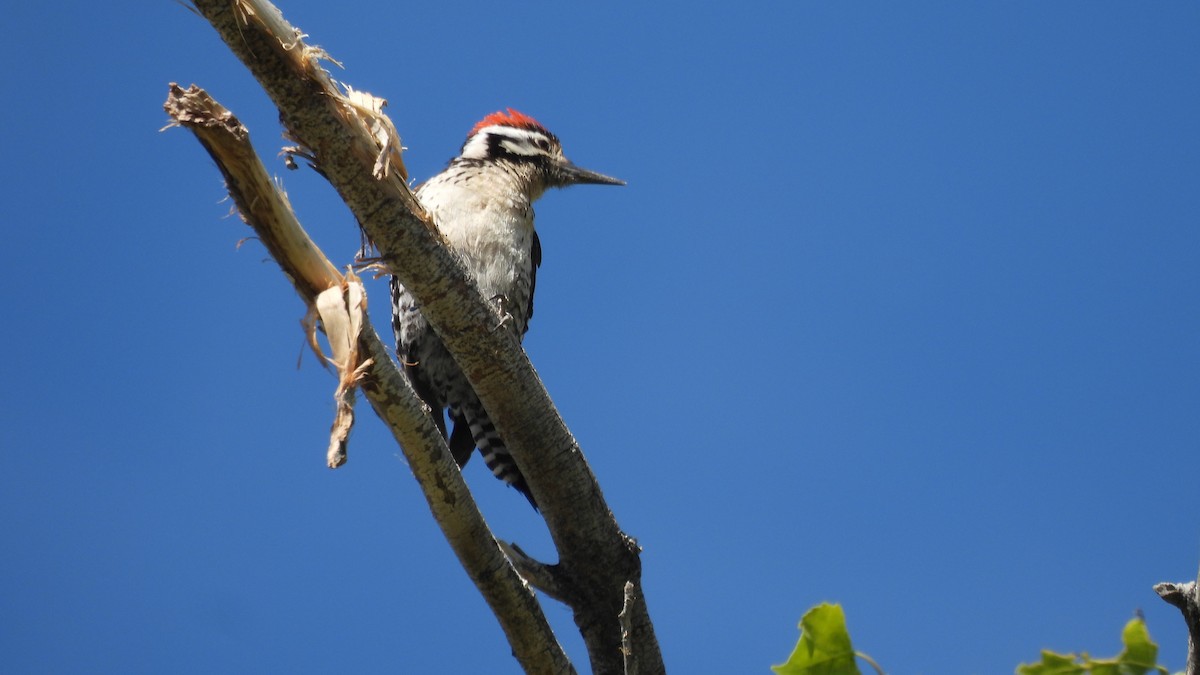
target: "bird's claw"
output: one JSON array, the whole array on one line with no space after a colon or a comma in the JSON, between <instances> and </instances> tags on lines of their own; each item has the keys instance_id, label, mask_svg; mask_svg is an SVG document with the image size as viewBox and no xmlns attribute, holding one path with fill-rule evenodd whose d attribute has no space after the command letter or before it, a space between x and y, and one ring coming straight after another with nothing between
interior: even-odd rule
<instances>
[{"instance_id":1,"label":"bird's claw","mask_svg":"<svg viewBox=\"0 0 1200 675\"><path fill-rule=\"evenodd\" d=\"M515 321L515 317L504 308L508 301L507 297L501 294L493 297L492 301L496 303L498 311L501 315L500 321L490 329L493 332L503 327L511 321Z\"/></svg>"}]
</instances>

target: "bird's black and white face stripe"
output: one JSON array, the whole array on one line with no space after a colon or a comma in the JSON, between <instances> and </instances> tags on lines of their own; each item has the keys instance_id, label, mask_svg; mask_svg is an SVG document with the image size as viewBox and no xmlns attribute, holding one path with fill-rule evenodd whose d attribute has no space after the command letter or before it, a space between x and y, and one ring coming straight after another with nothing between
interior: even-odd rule
<instances>
[{"instance_id":1,"label":"bird's black and white face stripe","mask_svg":"<svg viewBox=\"0 0 1200 675\"><path fill-rule=\"evenodd\" d=\"M489 125L476 130L464 143L460 156L465 159L488 160L506 159L510 161L521 162L544 160L562 161L562 152L559 140L552 134L542 130L521 128L504 125Z\"/></svg>"},{"instance_id":2,"label":"bird's black and white face stripe","mask_svg":"<svg viewBox=\"0 0 1200 675\"><path fill-rule=\"evenodd\" d=\"M475 125L463 145L459 156L451 161L452 166L479 168L490 167L501 168L509 175L522 177L532 199L536 199L547 188L557 188L587 183L622 185L623 181L578 167L564 157L559 139L534 119L510 108L507 113L499 112L487 116Z\"/></svg>"}]
</instances>

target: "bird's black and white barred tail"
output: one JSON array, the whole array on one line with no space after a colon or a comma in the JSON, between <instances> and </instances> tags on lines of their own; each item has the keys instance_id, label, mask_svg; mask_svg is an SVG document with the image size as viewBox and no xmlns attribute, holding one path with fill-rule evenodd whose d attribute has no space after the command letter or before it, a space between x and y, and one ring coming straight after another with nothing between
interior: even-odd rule
<instances>
[{"instance_id":1,"label":"bird's black and white barred tail","mask_svg":"<svg viewBox=\"0 0 1200 675\"><path fill-rule=\"evenodd\" d=\"M459 436L459 429L465 426L470 431L470 443L479 449L486 465L493 474L507 485L514 487L525 496L536 511L538 506L524 478L494 425L480 403L476 399L467 405L450 407L450 417L454 424L454 436ZM458 444L452 440L452 446Z\"/></svg>"}]
</instances>

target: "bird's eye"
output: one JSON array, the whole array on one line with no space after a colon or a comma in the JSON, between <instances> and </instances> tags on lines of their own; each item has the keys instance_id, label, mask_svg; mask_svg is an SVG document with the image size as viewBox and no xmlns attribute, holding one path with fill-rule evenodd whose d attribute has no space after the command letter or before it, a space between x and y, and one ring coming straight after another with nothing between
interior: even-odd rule
<instances>
[{"instance_id":1,"label":"bird's eye","mask_svg":"<svg viewBox=\"0 0 1200 675\"><path fill-rule=\"evenodd\" d=\"M545 138L536 139L535 143L538 148L544 151L549 151L549 143Z\"/></svg>"}]
</instances>

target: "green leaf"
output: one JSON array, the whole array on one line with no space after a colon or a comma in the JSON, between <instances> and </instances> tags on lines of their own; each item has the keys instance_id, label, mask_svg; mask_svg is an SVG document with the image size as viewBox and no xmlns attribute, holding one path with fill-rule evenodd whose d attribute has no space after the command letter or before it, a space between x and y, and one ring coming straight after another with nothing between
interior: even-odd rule
<instances>
[{"instance_id":1,"label":"green leaf","mask_svg":"<svg viewBox=\"0 0 1200 675\"><path fill-rule=\"evenodd\" d=\"M1167 672L1167 668L1156 665L1157 660L1158 646L1151 639L1143 619L1137 617L1128 622L1122 633L1122 641L1125 647L1117 660L1128 668L1122 672L1134 675L1141 675L1153 669L1163 673Z\"/></svg>"},{"instance_id":2,"label":"green leaf","mask_svg":"<svg viewBox=\"0 0 1200 675\"><path fill-rule=\"evenodd\" d=\"M785 664L770 666L777 675L861 675L855 661L855 654L846 628L844 612L839 605L824 603L809 610L800 621L801 636L792 654Z\"/></svg>"},{"instance_id":3,"label":"green leaf","mask_svg":"<svg viewBox=\"0 0 1200 675\"><path fill-rule=\"evenodd\" d=\"M1167 668L1156 664L1158 647L1150 638L1143 619L1139 617L1128 622L1122 632L1123 651L1116 657L1108 659L1094 659L1087 654L1059 654L1046 650L1042 650L1042 662L1034 664L1023 664L1017 667L1017 675L1073 675L1087 673L1091 675L1145 675L1151 671L1166 674Z\"/></svg>"},{"instance_id":4,"label":"green leaf","mask_svg":"<svg viewBox=\"0 0 1200 675\"><path fill-rule=\"evenodd\" d=\"M1016 671L1018 675L1074 675L1086 672L1085 666L1077 662L1077 657L1073 654L1060 654L1044 649L1041 653L1042 659L1040 663L1019 665Z\"/></svg>"}]
</instances>

